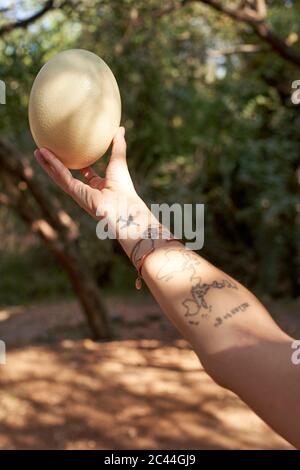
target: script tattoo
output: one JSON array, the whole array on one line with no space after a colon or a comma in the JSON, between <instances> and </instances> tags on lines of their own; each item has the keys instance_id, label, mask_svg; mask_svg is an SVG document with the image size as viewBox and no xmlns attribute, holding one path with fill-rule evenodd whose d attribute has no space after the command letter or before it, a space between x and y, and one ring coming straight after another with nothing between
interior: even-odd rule
<instances>
[{"instance_id":1,"label":"script tattoo","mask_svg":"<svg viewBox=\"0 0 300 470\"><path fill-rule=\"evenodd\" d=\"M197 273L197 268L201 263L198 256L193 252L183 248L170 248L164 253L165 259L163 264L159 270L156 275L156 280L163 280L167 282L176 276L174 275L184 272L188 272L190 282L201 278Z\"/></svg>"},{"instance_id":2,"label":"script tattoo","mask_svg":"<svg viewBox=\"0 0 300 470\"><path fill-rule=\"evenodd\" d=\"M141 224L136 223L134 220L134 216L130 214L129 215L127 218L127 219L121 216L117 219L117 223L121 223L122 221L123 225L119 227L121 228L119 229L123 229L132 225L138 226Z\"/></svg>"},{"instance_id":3,"label":"script tattoo","mask_svg":"<svg viewBox=\"0 0 300 470\"><path fill-rule=\"evenodd\" d=\"M224 321L228 320L238 313L243 312L248 308L250 307L249 303L245 302L233 308L224 314L224 315L216 317L214 325L214 327L218 327L223 324Z\"/></svg>"},{"instance_id":4,"label":"script tattoo","mask_svg":"<svg viewBox=\"0 0 300 470\"><path fill-rule=\"evenodd\" d=\"M202 283L201 280L193 285L190 292L191 296L184 300L182 303L185 309L185 316L189 318L189 323L195 325L199 325L199 317L207 319L209 318L209 314L212 310L212 306L207 303L206 297L208 293L211 289L222 289L227 288L234 289L238 289L237 285L232 281L227 279L223 279L219 281L215 280L210 283Z\"/></svg>"}]
</instances>

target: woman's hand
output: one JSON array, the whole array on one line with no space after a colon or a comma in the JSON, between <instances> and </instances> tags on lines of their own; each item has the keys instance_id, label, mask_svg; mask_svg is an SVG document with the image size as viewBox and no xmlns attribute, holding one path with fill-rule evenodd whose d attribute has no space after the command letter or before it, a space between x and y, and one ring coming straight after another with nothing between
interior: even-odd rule
<instances>
[{"instance_id":1,"label":"woman's hand","mask_svg":"<svg viewBox=\"0 0 300 470\"><path fill-rule=\"evenodd\" d=\"M126 160L126 152L125 131L124 127L120 127L113 141L111 158L107 167L105 177L103 178L96 174L94 170L90 167L80 170L84 177L86 183L74 178L72 174L55 155L45 148L38 149L34 153L37 161L59 187L68 194L85 210L94 217L104 217L107 212L107 207L111 208L121 200L129 202L138 198L129 173Z\"/></svg>"}]
</instances>

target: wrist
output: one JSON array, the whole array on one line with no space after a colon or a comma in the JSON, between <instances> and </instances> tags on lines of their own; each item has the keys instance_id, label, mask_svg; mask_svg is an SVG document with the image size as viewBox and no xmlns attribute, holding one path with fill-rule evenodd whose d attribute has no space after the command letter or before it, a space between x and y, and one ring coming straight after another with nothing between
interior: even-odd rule
<instances>
[{"instance_id":1,"label":"wrist","mask_svg":"<svg viewBox=\"0 0 300 470\"><path fill-rule=\"evenodd\" d=\"M172 235L168 229L164 228L152 213L142 199L135 193L123 194L118 193L117 198L115 198L111 208L106 207L106 217L110 230L116 237L126 253L131 260L135 267L138 267L140 258L151 248L155 249L161 245L167 240L173 239Z\"/></svg>"},{"instance_id":2,"label":"wrist","mask_svg":"<svg viewBox=\"0 0 300 470\"><path fill-rule=\"evenodd\" d=\"M159 223L153 215L143 200L136 194L131 194L129 197L121 201L115 214L113 225L117 239L129 257L134 246L138 240L144 237L149 227L155 226L159 226Z\"/></svg>"},{"instance_id":3,"label":"wrist","mask_svg":"<svg viewBox=\"0 0 300 470\"><path fill-rule=\"evenodd\" d=\"M176 241L169 230L163 226L152 213L141 198L138 197L130 200L127 206L127 212L122 212L118 217L116 221L116 234L118 240L134 266L139 270L141 266L141 261L145 255L168 242Z\"/></svg>"},{"instance_id":4,"label":"wrist","mask_svg":"<svg viewBox=\"0 0 300 470\"><path fill-rule=\"evenodd\" d=\"M118 226L121 219L126 219L133 213L131 212L136 212L142 208L146 207L145 203L142 200L134 191L128 192L119 192L115 193L110 191L108 195L105 198L105 203L102 199L97 215L101 218L104 216L112 231L118 233Z\"/></svg>"}]
</instances>

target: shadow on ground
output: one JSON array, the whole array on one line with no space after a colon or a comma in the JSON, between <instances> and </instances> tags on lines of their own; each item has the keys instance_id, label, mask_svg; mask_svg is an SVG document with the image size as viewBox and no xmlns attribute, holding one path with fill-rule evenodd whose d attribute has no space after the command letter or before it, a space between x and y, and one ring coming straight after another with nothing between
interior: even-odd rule
<instances>
[{"instance_id":1,"label":"shadow on ground","mask_svg":"<svg viewBox=\"0 0 300 470\"><path fill-rule=\"evenodd\" d=\"M161 317L159 310L154 303L135 304L110 302L116 338L113 342L95 343L83 337L86 333L79 307L74 301L0 311L1 336L7 343L7 364L0 367L0 449L120 449L132 448L179 449L287 449L291 447L271 430L233 394L215 385L203 370L194 354L166 320Z\"/></svg>"}]
</instances>

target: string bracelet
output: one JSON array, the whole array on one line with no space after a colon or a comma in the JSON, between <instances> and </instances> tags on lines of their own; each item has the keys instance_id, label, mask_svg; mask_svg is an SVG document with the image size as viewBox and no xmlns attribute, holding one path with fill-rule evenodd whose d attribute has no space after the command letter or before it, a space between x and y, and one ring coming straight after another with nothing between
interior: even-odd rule
<instances>
[{"instance_id":1,"label":"string bracelet","mask_svg":"<svg viewBox=\"0 0 300 470\"><path fill-rule=\"evenodd\" d=\"M138 260L134 261L133 257L136 252L137 252L139 247L140 247L141 243L149 239L150 238L143 238L138 241L135 245L131 253L130 258L132 264L136 267L138 275L135 281L135 286L138 291L142 288L142 279L143 281L142 270L143 266L148 256L154 252L156 248L154 244L155 240L163 240L168 243L168 242L177 241L183 244L182 240L177 239L172 236L169 238L157 239L150 239L151 240L151 245L150 249L143 254Z\"/></svg>"}]
</instances>

